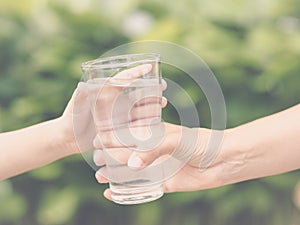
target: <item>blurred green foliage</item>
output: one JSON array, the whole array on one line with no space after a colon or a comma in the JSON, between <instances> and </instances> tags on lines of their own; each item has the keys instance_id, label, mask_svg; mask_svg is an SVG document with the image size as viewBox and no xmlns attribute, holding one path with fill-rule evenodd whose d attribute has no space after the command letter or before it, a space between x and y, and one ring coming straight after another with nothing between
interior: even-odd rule
<instances>
[{"instance_id":1,"label":"blurred green foliage","mask_svg":"<svg viewBox=\"0 0 300 225\"><path fill-rule=\"evenodd\" d=\"M132 41L152 39L170 41L188 48L200 55L211 68L220 82L226 100L228 116L228 126L232 127L275 112L293 105L299 102L300 72L300 2L296 0L264 0L248 1L226 0L218 2L208 0L166 1L152 0L86 0L82 1L58 0L0 1L0 131L6 131L15 129L60 116L81 76L80 66L81 62L98 57L107 50ZM217 189L187 193L167 194L160 200L148 204L124 207L106 201L101 195L104 187L97 184L93 177L93 171L79 156L71 157L9 180L0 183L0 225L60 225L64 224L77 225L86 224L175 225L220 224L224 225L243 224L263 224L268 225L297 224L295 218L299 216L292 202L292 192L299 176L298 171L279 176L236 184ZM178 72L172 77L186 86L193 99L200 108L206 103ZM164 120L177 121L171 106L164 111ZM209 110L200 109L200 114L209 119Z\"/></svg>"}]
</instances>

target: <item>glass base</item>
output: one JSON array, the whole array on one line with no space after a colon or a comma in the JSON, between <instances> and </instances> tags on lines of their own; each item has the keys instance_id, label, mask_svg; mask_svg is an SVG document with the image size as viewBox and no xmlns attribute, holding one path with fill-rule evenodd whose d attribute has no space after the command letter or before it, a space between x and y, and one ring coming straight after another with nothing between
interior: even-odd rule
<instances>
[{"instance_id":1,"label":"glass base","mask_svg":"<svg viewBox=\"0 0 300 225\"><path fill-rule=\"evenodd\" d=\"M157 185L156 185L144 187L129 187L125 188L125 187L120 188L119 186L111 185L110 186L112 199L115 203L127 205L138 204L153 201L163 196L164 192L163 193L163 188L161 184Z\"/></svg>"}]
</instances>

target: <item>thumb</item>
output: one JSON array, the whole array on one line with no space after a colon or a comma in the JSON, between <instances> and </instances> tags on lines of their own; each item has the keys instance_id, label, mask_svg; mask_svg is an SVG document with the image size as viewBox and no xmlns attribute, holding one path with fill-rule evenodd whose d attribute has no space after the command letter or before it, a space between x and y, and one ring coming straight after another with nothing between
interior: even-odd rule
<instances>
[{"instance_id":1,"label":"thumb","mask_svg":"<svg viewBox=\"0 0 300 225\"><path fill-rule=\"evenodd\" d=\"M196 150L198 139L198 132L197 130L184 127L176 126L179 128L174 131L170 132L167 131L164 139L160 145L149 151L145 152L135 152L130 155L128 162L128 166L134 169L141 169L149 165L162 156L168 155L181 161L186 162L190 160Z\"/></svg>"}]
</instances>

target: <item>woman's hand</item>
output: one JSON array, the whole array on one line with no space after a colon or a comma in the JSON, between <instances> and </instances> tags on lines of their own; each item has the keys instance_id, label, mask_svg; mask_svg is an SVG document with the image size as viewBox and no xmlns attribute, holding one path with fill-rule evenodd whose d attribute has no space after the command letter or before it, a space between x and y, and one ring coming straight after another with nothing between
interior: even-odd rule
<instances>
[{"instance_id":1,"label":"woman's hand","mask_svg":"<svg viewBox=\"0 0 300 225\"><path fill-rule=\"evenodd\" d=\"M300 125L299 115L300 111L300 104L279 113L274 114L237 127L232 129L228 129L223 132L201 128L189 130L192 137L194 130L198 131L197 145L190 145L189 139L183 144L179 141L183 130L189 129L171 124L165 124L165 131L164 141L152 151L143 153L139 152L135 154L134 158L129 158L128 165L137 169L142 168L149 165L154 159L164 155L178 155L184 159L191 154L191 157L186 162L185 166L164 183L165 192L170 192L193 191L222 186L247 180L269 176L295 170L300 168L300 139L299 137ZM213 133L223 135L223 140L219 150L213 147L215 140L210 141ZM100 183L108 182L106 178L98 172L95 176ZM97 151L94 157L95 162L100 164L103 160L101 154ZM106 190L104 194L110 200L110 191ZM195 146L194 150L188 146ZM206 158L211 159L206 162ZM213 153L214 157L209 156Z\"/></svg>"},{"instance_id":2,"label":"woman's hand","mask_svg":"<svg viewBox=\"0 0 300 225\"><path fill-rule=\"evenodd\" d=\"M58 128L58 132L62 138L59 139L61 146L64 146L60 149L64 149L71 154L76 154L84 152L93 149L92 141L96 135L92 116L88 99L88 91L87 84L83 82L80 82L77 87L72 96L62 116L57 119Z\"/></svg>"},{"instance_id":3,"label":"woman's hand","mask_svg":"<svg viewBox=\"0 0 300 225\"><path fill-rule=\"evenodd\" d=\"M82 153L87 151L93 149L93 141L97 134L97 132L100 136L100 131L106 129L105 127L111 123L112 118L109 118L113 115L114 103L117 100L124 100L119 97L124 88L122 85L125 82L133 82L138 78L150 72L152 68L151 64L145 64L121 72L107 81L103 85L99 85L96 81L84 82L80 82L77 88L74 92L62 116L57 121L59 135L62 137L58 139L63 149L71 154ZM161 102L163 108L167 105L167 101L164 97L160 100L154 99L154 97L149 97L144 100L148 102L140 102L130 112L130 117L127 117L127 113L117 113L118 121L127 122L128 119L137 121L144 118L140 118L141 116L145 118L153 116L154 111L147 111L145 105L151 103L151 101L157 102L157 101ZM164 80L162 82L162 90L164 90L168 87ZM124 107L127 107L125 98L124 103L125 103Z\"/></svg>"},{"instance_id":4,"label":"woman's hand","mask_svg":"<svg viewBox=\"0 0 300 225\"><path fill-rule=\"evenodd\" d=\"M91 112L89 99L91 91L86 83L80 82L77 88L74 92L62 116L58 118L18 130L0 134L0 144L1 148L0 155L0 180L8 178L42 166L54 161L70 155L87 151L93 148L93 141L96 135L96 131L94 123L95 119ZM148 72L151 67L136 67L118 74L118 79L131 77L134 79ZM99 112L106 112L111 105L111 101L106 104L98 105L95 109ZM111 98L118 88L108 88L104 87L106 97ZM142 104L134 109L138 110L144 105ZM166 104L163 98L162 104ZM162 88L166 88L165 84ZM135 112L131 115L135 116Z\"/></svg>"},{"instance_id":5,"label":"woman's hand","mask_svg":"<svg viewBox=\"0 0 300 225\"><path fill-rule=\"evenodd\" d=\"M167 123L164 123L164 130L165 134L162 142L156 147L150 151L144 152L134 152L128 161L128 166L134 169L141 169L152 164L152 162L161 157L169 157L171 156L180 160L185 164L179 171L175 170L171 177L164 182L164 189L166 193L171 192L192 191L199 190L221 186L225 184L222 175L222 171L224 168L222 164L222 153L216 154L213 158L210 164L205 165L203 160L209 150L207 149L210 138L212 134L211 130L202 128L196 129L192 129ZM94 160L97 165L102 165L105 163L101 150L96 150L94 156ZM119 145L120 143L102 138L101 142L104 146L109 144L112 148ZM99 183L107 183L108 181L102 172L97 172L96 177ZM106 198L111 199L109 188L104 193ZM96 144L97 147L98 140L94 143ZM225 136L227 135L225 131Z\"/></svg>"}]
</instances>

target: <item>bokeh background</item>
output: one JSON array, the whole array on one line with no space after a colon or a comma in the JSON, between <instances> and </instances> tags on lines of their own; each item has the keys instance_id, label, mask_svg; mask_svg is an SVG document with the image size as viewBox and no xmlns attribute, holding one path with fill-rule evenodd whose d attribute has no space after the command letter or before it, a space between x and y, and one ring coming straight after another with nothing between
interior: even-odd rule
<instances>
[{"instance_id":1,"label":"bokeh background","mask_svg":"<svg viewBox=\"0 0 300 225\"><path fill-rule=\"evenodd\" d=\"M300 95L300 0L256 0L250 1L228 0L217 1L205 0L188 0L184 1L164 0L28 0L0 0L0 132L16 129L60 116L81 76L80 66L81 62L96 58L108 50L131 41L152 40L164 40L179 44L197 53L210 66L220 83L226 100L228 117L228 127L233 127L252 120L278 111L299 103ZM299 171L262 179L250 181L215 189L188 193L167 194L162 199L148 204L132 206L119 206L104 199L101 194L105 187L98 184L94 178L94 172L80 156L73 156L8 180L0 182L0 225L90 225L94 224L115 225L205 225L248 225L253 224L276 225L300 225L300 213L296 206L295 187L300 177ZM191 87L187 89L199 107L203 118L209 117L209 110L201 110L206 104L204 99ZM164 120L176 122L173 108L169 105L164 112ZM168 70L163 76L170 77L189 87L188 81L177 73L168 74Z\"/></svg>"}]
</instances>

